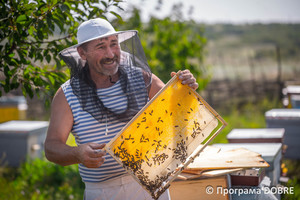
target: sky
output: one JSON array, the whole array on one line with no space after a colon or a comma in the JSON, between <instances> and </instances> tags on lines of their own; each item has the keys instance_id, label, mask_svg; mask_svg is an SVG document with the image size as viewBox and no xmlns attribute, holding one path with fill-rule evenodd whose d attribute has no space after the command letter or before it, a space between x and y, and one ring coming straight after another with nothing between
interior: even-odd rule
<instances>
[{"instance_id":1,"label":"sky","mask_svg":"<svg viewBox=\"0 0 300 200\"><path fill-rule=\"evenodd\" d=\"M133 4L142 10L142 20L146 22L151 14L157 17L164 17L170 13L173 4L181 2L185 19L189 19L187 14L191 6L193 7L193 11L191 17L194 20L198 22L211 23L271 23L275 22L278 23L300 23L300 0L162 0L163 4L161 11L156 11L155 7L157 4L157 0L125 0L125 7L131 4Z\"/></svg>"}]
</instances>

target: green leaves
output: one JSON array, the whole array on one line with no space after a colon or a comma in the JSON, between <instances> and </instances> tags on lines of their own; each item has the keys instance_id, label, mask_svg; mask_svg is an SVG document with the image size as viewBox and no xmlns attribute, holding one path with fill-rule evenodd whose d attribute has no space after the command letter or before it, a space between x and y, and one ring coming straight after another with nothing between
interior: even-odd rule
<instances>
[{"instance_id":1,"label":"green leaves","mask_svg":"<svg viewBox=\"0 0 300 200\"><path fill-rule=\"evenodd\" d=\"M27 161L18 168L13 170L3 167L2 173L0 177L0 188L1 186L0 195L0 199L11 199L26 200L30 199L35 200L62 200L83 199L84 185L79 174L77 165L65 166L61 166L51 163L44 158L38 159L38 158L33 160L27 159Z\"/></svg>"},{"instance_id":2,"label":"green leaves","mask_svg":"<svg viewBox=\"0 0 300 200\"><path fill-rule=\"evenodd\" d=\"M28 20L28 16L24 14L19 16L18 16L16 20L17 23L20 23Z\"/></svg>"},{"instance_id":3,"label":"green leaves","mask_svg":"<svg viewBox=\"0 0 300 200\"><path fill-rule=\"evenodd\" d=\"M63 49L76 43L75 37L78 25L85 19L97 17L104 17L108 14L120 17L116 12L110 13L113 8L119 8L119 1L110 0L102 1L102 4L94 4L99 1L91 0L82 1L68 0L65 1L51 0L44 1L40 0L27 1L29 0L14 0L1 2L0 22L0 74L4 74L4 79L0 79L0 96L13 90L21 87L23 94L31 97L42 92L41 96L45 96L50 100L52 96L62 83L68 79L68 70L64 63L59 59L58 54Z\"/></svg>"},{"instance_id":4,"label":"green leaves","mask_svg":"<svg viewBox=\"0 0 300 200\"><path fill-rule=\"evenodd\" d=\"M152 17L147 25L141 23L138 9L133 9L131 17L122 29L139 29L140 38L150 67L151 67L153 73L159 76L159 78L166 82L170 79L170 72L179 70L188 69L194 74L200 86L199 89L203 89L209 81L210 77L203 65L203 57L206 40L203 36L203 30L196 25L193 21L185 21L175 20L170 17L167 17L163 19ZM133 23L136 27L130 27ZM129 27L126 27L127 23Z\"/></svg>"}]
</instances>

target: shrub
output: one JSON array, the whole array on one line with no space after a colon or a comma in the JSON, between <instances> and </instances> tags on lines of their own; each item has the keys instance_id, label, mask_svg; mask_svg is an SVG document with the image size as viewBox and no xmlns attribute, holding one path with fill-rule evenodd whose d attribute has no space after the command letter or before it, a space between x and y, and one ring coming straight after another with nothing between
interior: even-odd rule
<instances>
[{"instance_id":1,"label":"shrub","mask_svg":"<svg viewBox=\"0 0 300 200\"><path fill-rule=\"evenodd\" d=\"M48 162L44 157L43 159L39 159L29 160L23 164L17 169L11 169L7 168L0 178L0 199L20 199L18 200L39 199L55 200L58 199L83 199L84 185L80 178L77 165L75 165L64 167Z\"/></svg>"}]
</instances>

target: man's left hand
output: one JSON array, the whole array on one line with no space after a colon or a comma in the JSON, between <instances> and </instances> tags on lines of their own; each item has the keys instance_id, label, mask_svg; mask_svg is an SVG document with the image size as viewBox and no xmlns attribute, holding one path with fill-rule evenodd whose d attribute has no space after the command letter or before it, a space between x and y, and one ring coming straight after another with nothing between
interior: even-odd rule
<instances>
[{"instance_id":1,"label":"man's left hand","mask_svg":"<svg viewBox=\"0 0 300 200\"><path fill-rule=\"evenodd\" d=\"M187 85L193 89L196 90L198 87L199 86L198 83L197 83L195 78L192 73L188 70L185 70L181 71L181 72L177 74L182 83L182 84ZM176 73L177 72L172 72L171 75L172 78Z\"/></svg>"}]
</instances>

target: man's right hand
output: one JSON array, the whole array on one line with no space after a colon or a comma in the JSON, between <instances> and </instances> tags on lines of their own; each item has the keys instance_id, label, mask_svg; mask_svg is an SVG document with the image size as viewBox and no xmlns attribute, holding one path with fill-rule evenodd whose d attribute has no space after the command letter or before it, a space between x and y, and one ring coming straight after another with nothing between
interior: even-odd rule
<instances>
[{"instance_id":1,"label":"man's right hand","mask_svg":"<svg viewBox=\"0 0 300 200\"><path fill-rule=\"evenodd\" d=\"M78 146L78 152L77 154L78 158L82 164L89 168L97 168L101 166L104 162L105 158L103 156L107 155L105 154L107 153L103 150L102 150L105 146L105 144L89 143L85 144L83 144Z\"/></svg>"},{"instance_id":2,"label":"man's right hand","mask_svg":"<svg viewBox=\"0 0 300 200\"><path fill-rule=\"evenodd\" d=\"M71 109L61 88L57 92L52 102L50 123L48 129L47 135L44 146L46 158L50 161L60 165L65 166L73 164L77 164L81 163L87 167L92 168L97 168L101 166L104 162L105 152L101 152L105 145L106 144L88 143L80 145L75 147L67 145L66 142L71 131L74 123Z\"/></svg>"}]
</instances>

